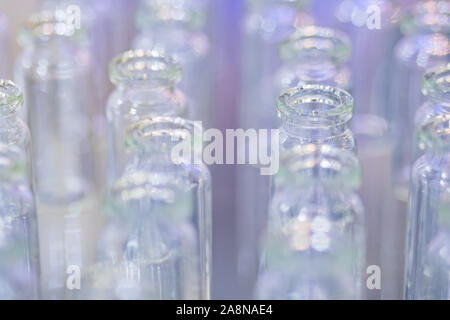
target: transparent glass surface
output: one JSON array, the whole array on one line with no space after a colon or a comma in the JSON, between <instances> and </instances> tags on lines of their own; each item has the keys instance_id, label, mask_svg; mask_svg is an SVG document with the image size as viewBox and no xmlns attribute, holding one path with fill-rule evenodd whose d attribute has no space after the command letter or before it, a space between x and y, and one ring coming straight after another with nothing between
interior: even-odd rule
<instances>
[{"instance_id":1,"label":"transparent glass surface","mask_svg":"<svg viewBox=\"0 0 450 320\"><path fill-rule=\"evenodd\" d=\"M99 262L90 267L91 298L126 299L210 299L211 258L211 184L209 170L202 163L200 158L202 146L201 137L197 135L200 129L195 124L179 118L156 117L138 122L128 130L128 152L133 156L127 164L125 172L116 182L111 201L112 206L107 218L107 224L99 243ZM192 152L192 157L186 154L181 155L173 152L173 147L185 142Z\"/></svg>"},{"instance_id":2,"label":"transparent glass surface","mask_svg":"<svg viewBox=\"0 0 450 320\"><path fill-rule=\"evenodd\" d=\"M8 73L10 72L9 67L9 45L8 30L8 26L6 16L1 13L0 11L0 44L1 42L0 49L0 77L5 77L10 74Z\"/></svg>"},{"instance_id":3,"label":"transparent glass surface","mask_svg":"<svg viewBox=\"0 0 450 320\"><path fill-rule=\"evenodd\" d=\"M110 172L108 180L112 183L122 174L127 161L125 150L126 130L132 124L147 117L162 116L175 116L184 115L186 108L186 103L184 95L177 87L182 77L182 71L180 65L170 58L156 50L130 50L116 57L110 65L110 78L116 87L109 99L107 110Z\"/></svg>"},{"instance_id":4,"label":"transparent glass surface","mask_svg":"<svg viewBox=\"0 0 450 320\"><path fill-rule=\"evenodd\" d=\"M422 129L426 132L428 144L426 153L416 161L412 169L408 219L408 232L406 264L405 299L441 299L446 300L450 299L450 262L449 258L450 246L449 206L450 202L449 174L450 168L450 118L448 113L436 117Z\"/></svg>"},{"instance_id":5,"label":"transparent glass surface","mask_svg":"<svg viewBox=\"0 0 450 320\"><path fill-rule=\"evenodd\" d=\"M351 95L345 91L335 87L316 84L308 84L284 91L278 98L277 111L282 123L280 130L280 137L281 141L280 154L298 145L309 144L324 145L322 144L332 145L347 150L356 151L356 145L354 136L349 127L349 122L353 115L353 99Z\"/></svg>"},{"instance_id":6,"label":"transparent glass surface","mask_svg":"<svg viewBox=\"0 0 450 320\"><path fill-rule=\"evenodd\" d=\"M211 108L212 99L211 95L212 89L212 83L210 55L210 40L204 29L207 20L208 0L185 0L179 1L165 0L161 1L153 0L142 0L137 12L136 21L138 31L132 47L140 49L155 49L173 57L183 68L184 75L180 87L190 100L189 109L189 118L203 121L205 128L211 127L214 114Z\"/></svg>"},{"instance_id":7,"label":"transparent glass surface","mask_svg":"<svg viewBox=\"0 0 450 320\"><path fill-rule=\"evenodd\" d=\"M393 265L404 266L404 255L401 254L405 249L408 202L409 180L412 166L417 157L414 134L415 122L415 116L419 108L426 100L421 91L424 73L429 69L448 62L450 50L448 18L449 7L447 1L426 1L418 3L410 9L401 23L401 28L406 34L397 44L394 51L395 61L393 67L390 101L389 105L392 110L390 121L394 144L393 167L394 214L390 224L395 228L397 236L392 241L398 248L392 256L392 261L396 261ZM401 279L402 269L398 266L396 279Z\"/></svg>"},{"instance_id":8,"label":"transparent glass surface","mask_svg":"<svg viewBox=\"0 0 450 320\"><path fill-rule=\"evenodd\" d=\"M314 26L307 26L298 29L286 40L280 46L280 53L283 63L282 67L277 73L277 82L275 86L278 94L284 90L308 83L332 85L347 90L351 89L351 76L350 71L345 65L348 61L350 57L351 46L349 38L344 34L331 29Z\"/></svg>"},{"instance_id":9,"label":"transparent glass surface","mask_svg":"<svg viewBox=\"0 0 450 320\"><path fill-rule=\"evenodd\" d=\"M359 165L356 157L351 151L329 146L303 145L290 150L282 156L279 174L275 175L276 184L271 202L267 236L264 242L264 256L258 281L256 296L261 299L363 299L362 288L365 258L364 219L363 207L356 193L359 183Z\"/></svg>"},{"instance_id":10,"label":"transparent glass surface","mask_svg":"<svg viewBox=\"0 0 450 320\"><path fill-rule=\"evenodd\" d=\"M66 288L67 269L70 265L82 268L92 257L100 217L98 210L99 195L96 187L97 175L101 170L96 170L92 141L94 110L91 98L90 65L90 56L81 44L83 31L67 23L66 15L60 11L44 11L31 17L22 30L19 39L24 48L23 52L17 63L17 74L19 81L23 86L26 109L26 115L32 138L35 181L38 214L40 221L39 227L43 294L45 298L59 298L71 297L79 291Z\"/></svg>"},{"instance_id":11,"label":"transparent glass surface","mask_svg":"<svg viewBox=\"0 0 450 320\"><path fill-rule=\"evenodd\" d=\"M17 110L22 106L22 92L10 81L0 80L0 198L0 299L37 299L39 295L39 251L35 199L32 187L31 143L28 128L19 118Z\"/></svg>"}]
</instances>

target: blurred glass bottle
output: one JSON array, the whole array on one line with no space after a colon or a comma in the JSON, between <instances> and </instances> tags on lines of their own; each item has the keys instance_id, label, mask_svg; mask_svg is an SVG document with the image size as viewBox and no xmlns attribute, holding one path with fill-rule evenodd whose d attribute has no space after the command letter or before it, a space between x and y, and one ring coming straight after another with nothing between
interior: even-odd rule
<instances>
[{"instance_id":1,"label":"blurred glass bottle","mask_svg":"<svg viewBox=\"0 0 450 320\"><path fill-rule=\"evenodd\" d=\"M210 299L211 255L211 184L209 171L202 161L202 128L195 123L180 118L164 117L155 117L138 121L127 130L127 153L131 156L123 175L116 181L112 197L113 209L107 218L108 222L99 244L100 255L99 263L91 267L92 298L125 299ZM190 151L186 153L180 153L176 151L182 145Z\"/></svg>"},{"instance_id":2,"label":"blurred glass bottle","mask_svg":"<svg viewBox=\"0 0 450 320\"><path fill-rule=\"evenodd\" d=\"M346 64L349 60L351 53L351 48L350 39L344 34L336 30L315 26L307 26L298 29L286 40L280 44L280 55L283 64L276 74L276 87L278 93L284 90L308 83L332 85L346 90L350 90L352 86L351 79L351 73Z\"/></svg>"},{"instance_id":3,"label":"blurred glass bottle","mask_svg":"<svg viewBox=\"0 0 450 320\"><path fill-rule=\"evenodd\" d=\"M28 129L24 123L19 119L18 110L22 105L23 97L19 89L10 81L0 80L0 197L0 299L37 299L39 295L39 250L35 201L33 189L31 157L31 141Z\"/></svg>"},{"instance_id":4,"label":"blurred glass bottle","mask_svg":"<svg viewBox=\"0 0 450 320\"><path fill-rule=\"evenodd\" d=\"M332 11L334 15L331 20L333 27L344 31L349 35L352 45L352 58L350 66L352 71L353 85L352 92L357 106L352 125L353 131L358 141L358 156L361 162L362 170L362 183L360 193L364 202L366 211L367 253L368 265L379 265L383 271L383 285L382 290L368 290L367 299L378 299L382 297L388 299L397 299L401 297L401 286L397 280L401 278L397 272L401 269L392 257L398 254L391 245L398 232L392 227L393 207L392 174L393 142L388 119L392 117L392 111L388 104L393 61L392 54L395 44L401 36L397 24L400 18L400 5L393 0L338 0L336 7Z\"/></svg>"},{"instance_id":5,"label":"blurred glass bottle","mask_svg":"<svg viewBox=\"0 0 450 320\"><path fill-rule=\"evenodd\" d=\"M272 88L273 106L279 93L285 90L299 85L308 83L338 85L348 89L350 85L350 73L344 64L348 60L350 53L350 44L345 35L330 29L313 26L308 26L299 29L285 41L281 43L280 54L284 64L274 75ZM259 261L259 249L261 234L267 219L269 198L269 185L270 177L261 175L259 169L248 166L239 168L238 182L236 188L237 201L239 204L237 226L239 238L239 274L242 279L241 284L249 282L248 287L255 281L255 274ZM276 113L272 111L271 127L276 124Z\"/></svg>"},{"instance_id":6,"label":"blurred glass bottle","mask_svg":"<svg viewBox=\"0 0 450 320\"><path fill-rule=\"evenodd\" d=\"M261 299L363 299L363 283L365 260L364 217L363 207L356 192L360 181L359 165L356 155L351 151L326 145L304 145L295 147L282 155L279 173L275 176L276 184L271 204L267 236L265 240L265 252L260 276L258 282L256 296Z\"/></svg>"},{"instance_id":7,"label":"blurred glass bottle","mask_svg":"<svg viewBox=\"0 0 450 320\"><path fill-rule=\"evenodd\" d=\"M3 13L0 12L0 68L0 77L4 77L8 76L10 71L9 68L10 67L9 62L9 48L8 29L8 25L6 17Z\"/></svg>"},{"instance_id":8,"label":"blurred glass bottle","mask_svg":"<svg viewBox=\"0 0 450 320\"><path fill-rule=\"evenodd\" d=\"M408 196L408 183L411 166L414 160L413 134L414 128L414 115L424 101L421 91L423 77L427 69L448 62L450 50L450 41L448 35L450 28L448 17L450 10L450 1L424 1L412 7L402 21L402 29L406 34L395 47L396 67L392 89L393 109L393 129L398 144L394 165L394 170L396 177L396 196L406 210L405 206Z\"/></svg>"},{"instance_id":9,"label":"blurred glass bottle","mask_svg":"<svg viewBox=\"0 0 450 320\"><path fill-rule=\"evenodd\" d=\"M408 232L406 266L405 299L430 299L434 300L439 299L446 300L450 299L449 289L450 279L449 273L450 267L450 226L448 217L450 213L450 183L449 179L450 171L450 114L446 113L435 117L433 121L429 121L421 129L427 145L426 152L422 157L417 160L412 169L408 221Z\"/></svg>"},{"instance_id":10,"label":"blurred glass bottle","mask_svg":"<svg viewBox=\"0 0 450 320\"><path fill-rule=\"evenodd\" d=\"M308 0L247 0L247 11L243 22L244 34L242 56L241 103L239 118L239 125L243 128L273 128L273 105L276 99L273 95L274 89L275 74L282 64L279 54L279 44L285 40L299 27L313 25L313 19L302 11Z\"/></svg>"},{"instance_id":11,"label":"blurred glass bottle","mask_svg":"<svg viewBox=\"0 0 450 320\"><path fill-rule=\"evenodd\" d=\"M98 194L95 184L95 169L93 157L92 135L93 107L90 91L90 57L81 44L83 30L68 22L66 14L62 11L43 11L32 16L20 33L19 40L24 49L16 67L17 75L23 86L28 124L31 132L36 184L37 207L40 223L41 266L44 298L61 298L76 294L77 290L70 291L66 286L67 267L73 265L81 268L93 257L97 223L99 218L98 209Z\"/></svg>"},{"instance_id":12,"label":"blurred glass bottle","mask_svg":"<svg viewBox=\"0 0 450 320\"><path fill-rule=\"evenodd\" d=\"M130 50L116 57L110 64L110 78L116 87L109 99L107 111L109 150L109 161L110 167L109 182L112 183L122 175L127 160L125 151L126 141L126 130L132 124L147 117L162 116L179 116L185 114L186 104L184 95L177 87L182 77L181 66L172 59L156 50Z\"/></svg>"},{"instance_id":13,"label":"blurred glass bottle","mask_svg":"<svg viewBox=\"0 0 450 320\"><path fill-rule=\"evenodd\" d=\"M448 13L450 9L450 1L424 1L416 4L408 9L400 24L405 35L397 44L394 51L395 61L393 69L389 107L392 109L390 121L394 144L393 167L393 187L394 201L393 210L394 214L391 218L388 227L392 228L394 236L388 242L391 249L389 259L394 269L399 288L403 288L404 258L406 232L408 189L411 167L415 159L414 134L414 118L417 111L424 101L421 91L423 77L427 69L448 62L450 49Z\"/></svg>"},{"instance_id":14,"label":"blurred glass bottle","mask_svg":"<svg viewBox=\"0 0 450 320\"><path fill-rule=\"evenodd\" d=\"M282 123L280 130L280 155L297 145L312 144L321 145L325 144L356 152L356 144L354 136L349 127L354 111L353 99L351 95L345 91L335 87L317 84L308 84L286 90L279 96L277 104L277 111Z\"/></svg>"},{"instance_id":15,"label":"blurred glass bottle","mask_svg":"<svg viewBox=\"0 0 450 320\"><path fill-rule=\"evenodd\" d=\"M183 68L184 75L180 87L189 99L189 118L203 121L204 127L208 128L212 125L213 113L211 106L212 79L211 74L212 67L210 60L210 41L204 29L206 23L209 1L205 0L141 0L136 19L137 33L133 47L141 49L155 49L173 57Z\"/></svg>"}]
</instances>

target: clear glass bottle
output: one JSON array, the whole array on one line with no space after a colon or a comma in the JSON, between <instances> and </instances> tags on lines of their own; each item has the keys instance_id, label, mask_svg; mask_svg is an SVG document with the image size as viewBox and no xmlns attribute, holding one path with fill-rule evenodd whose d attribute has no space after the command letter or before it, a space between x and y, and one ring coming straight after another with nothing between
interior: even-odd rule
<instances>
[{"instance_id":1,"label":"clear glass bottle","mask_svg":"<svg viewBox=\"0 0 450 320\"><path fill-rule=\"evenodd\" d=\"M82 269L93 258L97 228L99 224L99 191L96 187L96 170L92 143L94 110L91 98L90 65L90 56L82 44L82 36L83 30L68 22L64 11L43 11L32 16L22 29L19 39L24 48L23 52L17 63L17 75L23 85L27 119L32 138L37 208L40 222L39 227L43 294L45 298L66 298L77 294L79 290L70 290L66 287L67 267L76 266Z\"/></svg>"},{"instance_id":2,"label":"clear glass bottle","mask_svg":"<svg viewBox=\"0 0 450 320\"><path fill-rule=\"evenodd\" d=\"M392 185L394 197L393 214L389 224L394 231L395 237L390 239L391 254L390 259L396 274L395 278L399 283L398 287L403 289L404 258L408 205L409 180L412 166L416 158L414 132L415 120L415 114L425 100L421 92L423 77L428 69L448 62L450 53L449 24L448 16L449 8L449 1L421 1L410 8L400 24L405 35L396 45L394 53L395 61L393 69L389 107L392 109L390 121L394 144L393 167L393 181Z\"/></svg>"},{"instance_id":3,"label":"clear glass bottle","mask_svg":"<svg viewBox=\"0 0 450 320\"><path fill-rule=\"evenodd\" d=\"M3 13L0 12L0 44L1 42L0 51L0 77L5 77L10 74L8 73L10 72L9 67L9 48L8 29L8 25L6 17Z\"/></svg>"},{"instance_id":4,"label":"clear glass bottle","mask_svg":"<svg viewBox=\"0 0 450 320\"><path fill-rule=\"evenodd\" d=\"M39 251L35 199L33 189L31 155L31 141L29 131L18 115L18 109L22 106L23 96L19 89L10 81L0 80L0 198L0 299L37 299L39 295Z\"/></svg>"},{"instance_id":5,"label":"clear glass bottle","mask_svg":"<svg viewBox=\"0 0 450 320\"><path fill-rule=\"evenodd\" d=\"M172 59L156 50L139 50L128 51L118 56L110 64L110 78L116 87L109 99L107 111L110 171L109 180L112 184L122 173L127 161L124 150L126 143L125 139L126 129L133 123L148 117L161 116L180 116L184 114L186 109L186 103L184 95L177 87L182 77L182 67Z\"/></svg>"},{"instance_id":6,"label":"clear glass bottle","mask_svg":"<svg viewBox=\"0 0 450 320\"><path fill-rule=\"evenodd\" d=\"M201 127L196 123L179 118L165 117L155 117L141 120L130 127L127 131L127 152L131 156L124 173L116 182L112 194L113 209L107 218L107 226L99 242L99 263L91 267L91 293L93 298L124 299L210 299L211 258L211 181L208 168L202 163L201 156L202 152ZM173 150L181 144L186 145L192 154L181 154Z\"/></svg>"},{"instance_id":7,"label":"clear glass bottle","mask_svg":"<svg viewBox=\"0 0 450 320\"><path fill-rule=\"evenodd\" d=\"M282 155L279 172L275 177L276 183L271 204L267 234L264 244L265 252L257 287L256 296L260 299L298 299L302 300L333 299L362 299L365 258L364 210L356 191L360 181L359 165L356 155L351 151L327 145L307 145L295 147Z\"/></svg>"},{"instance_id":8,"label":"clear glass bottle","mask_svg":"<svg viewBox=\"0 0 450 320\"><path fill-rule=\"evenodd\" d=\"M189 119L202 120L205 128L211 127L213 118L211 87L212 82L210 55L210 39L204 30L208 13L209 0L184 0L180 1L166 0L142 0L137 12L136 20L137 28L137 34L132 47L140 49L155 49L173 57L183 68L184 75L180 87L190 100L188 113Z\"/></svg>"},{"instance_id":9,"label":"clear glass bottle","mask_svg":"<svg viewBox=\"0 0 450 320\"><path fill-rule=\"evenodd\" d=\"M426 153L416 161L413 167L411 177L411 186L409 204L406 266L405 299L432 300L450 300L450 278L449 274L450 264L450 228L448 220L450 205L450 183L449 179L450 171L450 114L446 113L435 117L433 121L429 121L422 129L427 141Z\"/></svg>"}]
</instances>

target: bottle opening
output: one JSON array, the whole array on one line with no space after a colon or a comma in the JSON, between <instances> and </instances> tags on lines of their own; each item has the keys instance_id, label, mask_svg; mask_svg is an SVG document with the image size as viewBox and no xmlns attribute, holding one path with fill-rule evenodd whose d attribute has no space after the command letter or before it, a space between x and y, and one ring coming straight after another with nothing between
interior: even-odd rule
<instances>
[{"instance_id":1,"label":"bottle opening","mask_svg":"<svg viewBox=\"0 0 450 320\"><path fill-rule=\"evenodd\" d=\"M175 84L180 82L182 77L182 67L171 58L156 50L150 50L138 49L128 51L116 57L110 64L110 78L113 83L117 85L123 83L148 86L172 86Z\"/></svg>"},{"instance_id":2,"label":"bottle opening","mask_svg":"<svg viewBox=\"0 0 450 320\"><path fill-rule=\"evenodd\" d=\"M31 16L29 20L25 22L19 35L19 43L23 46L33 42L47 42L52 39L65 38L80 37L84 31L80 24L67 14L67 11L59 9L57 10L45 10Z\"/></svg>"},{"instance_id":3,"label":"bottle opening","mask_svg":"<svg viewBox=\"0 0 450 320\"><path fill-rule=\"evenodd\" d=\"M351 95L345 91L336 87L314 84L308 84L293 88L282 93L278 99L277 110L282 120L287 120L291 122L304 125L327 124L340 125L349 121L353 115L353 99Z\"/></svg>"}]
</instances>

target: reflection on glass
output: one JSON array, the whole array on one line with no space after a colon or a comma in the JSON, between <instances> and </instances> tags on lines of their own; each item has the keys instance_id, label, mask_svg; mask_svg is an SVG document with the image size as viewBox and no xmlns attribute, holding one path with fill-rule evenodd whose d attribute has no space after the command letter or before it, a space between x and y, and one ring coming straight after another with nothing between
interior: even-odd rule
<instances>
[{"instance_id":1,"label":"reflection on glass","mask_svg":"<svg viewBox=\"0 0 450 320\"><path fill-rule=\"evenodd\" d=\"M141 0L136 17L138 33L133 44L134 48L154 49L174 57L176 61L180 63L183 68L184 75L180 87L190 99L189 118L203 121L205 127L210 127L213 115L211 107L211 87L210 42L209 38L203 29L206 23L209 0L183 0L179 1L167 0Z\"/></svg>"},{"instance_id":2,"label":"reflection on glass","mask_svg":"<svg viewBox=\"0 0 450 320\"><path fill-rule=\"evenodd\" d=\"M9 73L9 51L8 26L6 16L4 16L0 11L0 77L6 77Z\"/></svg>"},{"instance_id":3,"label":"reflection on glass","mask_svg":"<svg viewBox=\"0 0 450 320\"><path fill-rule=\"evenodd\" d=\"M29 131L25 124L19 119L18 110L22 105L22 92L10 81L0 80L0 299L37 299L39 295L39 259L37 225L34 193L32 187L31 145Z\"/></svg>"},{"instance_id":4,"label":"reflection on glass","mask_svg":"<svg viewBox=\"0 0 450 320\"><path fill-rule=\"evenodd\" d=\"M450 151L450 116L448 112L437 116L422 127L422 133L425 137L426 145L426 153L414 163L411 178L411 185L408 218L408 235L406 265L405 299L439 299L446 300L450 299L450 226L449 222L450 208L450 189L449 185Z\"/></svg>"},{"instance_id":5,"label":"reflection on glass","mask_svg":"<svg viewBox=\"0 0 450 320\"><path fill-rule=\"evenodd\" d=\"M156 50L130 50L118 56L110 63L110 78L116 87L109 99L107 110L110 170L109 180L112 184L123 172L126 161L126 155L124 151L126 129L132 124L147 117L162 116L178 116L184 114L186 107L184 95L177 87L182 78L182 71L180 65L170 58Z\"/></svg>"},{"instance_id":6,"label":"reflection on glass","mask_svg":"<svg viewBox=\"0 0 450 320\"><path fill-rule=\"evenodd\" d=\"M92 139L93 106L90 91L90 55L83 49L82 40L83 29L79 29L67 22L67 16L62 11L43 11L32 16L22 29L19 39L24 48L23 52L17 63L17 76L23 85L27 118L32 137L34 168L40 232L41 262L43 294L45 298L63 298L78 294L76 290L70 291L66 286L67 268L72 265L81 268L92 258L98 221L98 194L95 183L97 171L94 165Z\"/></svg>"},{"instance_id":7,"label":"reflection on glass","mask_svg":"<svg viewBox=\"0 0 450 320\"><path fill-rule=\"evenodd\" d=\"M359 163L353 152L326 145L302 145L294 148L282 155L279 173L275 177L276 185L271 203L267 236L264 243L265 252L256 293L258 299L361 299L363 295L362 287L365 256L364 221L363 207L356 193L359 183Z\"/></svg>"},{"instance_id":8,"label":"reflection on glass","mask_svg":"<svg viewBox=\"0 0 450 320\"><path fill-rule=\"evenodd\" d=\"M180 118L156 117L152 119L145 119L131 126L127 132L127 152L130 156L123 175L116 181L112 194L112 207L107 218L107 226L101 237L98 248L100 253L98 263L89 268L89 279L92 286L90 298L127 299L210 299L211 258L211 183L208 168L201 163L201 137L197 135L202 129L195 124ZM173 151L181 144L186 144L193 156Z\"/></svg>"}]
</instances>

